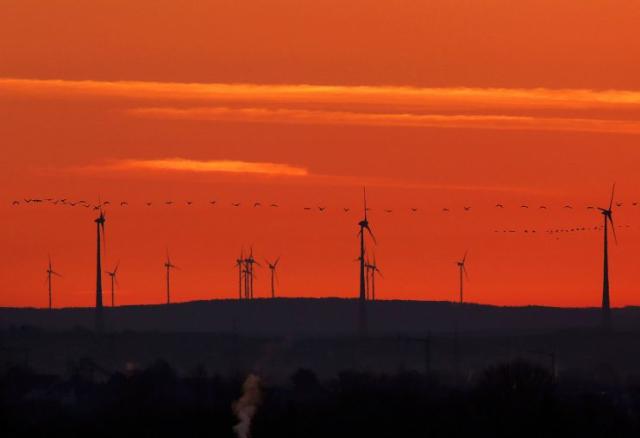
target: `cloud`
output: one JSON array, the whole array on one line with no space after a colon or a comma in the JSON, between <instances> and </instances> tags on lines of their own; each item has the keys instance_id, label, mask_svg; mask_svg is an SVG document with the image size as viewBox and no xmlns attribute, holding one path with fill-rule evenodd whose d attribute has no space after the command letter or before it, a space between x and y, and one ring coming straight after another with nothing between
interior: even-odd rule
<instances>
[{"instance_id":1,"label":"cloud","mask_svg":"<svg viewBox=\"0 0 640 438\"><path fill-rule=\"evenodd\" d=\"M104 163L92 164L66 169L58 169L57 171L68 171L94 174L105 172L165 172L204 173L234 175L251 174L257 176L271 176L304 177L298 181L313 185L355 186L360 187L364 186L409 189L416 189L483 192L508 192L537 193L541 192L529 188L512 186L493 186L428 183L401 179L367 176L360 177L345 175L314 173L310 172L307 168L280 163L258 162L252 162L237 160L198 160L182 158L165 158L161 159L126 159L116 160Z\"/></svg>"},{"instance_id":2,"label":"cloud","mask_svg":"<svg viewBox=\"0 0 640 438\"><path fill-rule=\"evenodd\" d=\"M464 87L442 88L425 88L394 86L357 86L297 84L289 85L155 82L129 81L53 80L0 78L0 92L22 95L67 98L80 97L96 97L184 101L204 101L208 104L219 102L250 102L254 106L268 103L309 105L314 104L337 105L379 105L428 109L482 109L481 113L492 110L555 109L625 109L640 110L640 91L614 90L524 88L472 88Z\"/></svg>"},{"instance_id":3,"label":"cloud","mask_svg":"<svg viewBox=\"0 0 640 438\"><path fill-rule=\"evenodd\" d=\"M527 89L487 88L424 88L388 86L295 85L151 82L131 81L85 81L0 78L0 95L12 97L71 99L105 99L118 102L118 106L133 107L127 113L140 117L169 119L243 121L247 122L416 127L564 131L635 134L640 133L640 91L618 90L556 89L535 88Z\"/></svg>"},{"instance_id":4,"label":"cloud","mask_svg":"<svg viewBox=\"0 0 640 438\"><path fill-rule=\"evenodd\" d=\"M136 170L159 171L194 172L203 173L224 173L273 175L288 176L305 176L309 174L307 168L292 166L287 164L266 162L253 162L234 160L197 160L181 158L168 158L166 159L157 159L139 160L133 159L121 160L101 166L97 166L98 169L109 170ZM92 169L96 169L96 166L91 166Z\"/></svg>"},{"instance_id":5,"label":"cloud","mask_svg":"<svg viewBox=\"0 0 640 438\"><path fill-rule=\"evenodd\" d=\"M576 131L585 132L634 134L640 134L640 121L575 118L555 118L531 116L493 115L464 115L356 112L293 109L211 107L183 108L161 107L127 109L127 113L138 117L179 120L198 120L300 124L329 125L350 125L443 128L458 128L512 130Z\"/></svg>"}]
</instances>

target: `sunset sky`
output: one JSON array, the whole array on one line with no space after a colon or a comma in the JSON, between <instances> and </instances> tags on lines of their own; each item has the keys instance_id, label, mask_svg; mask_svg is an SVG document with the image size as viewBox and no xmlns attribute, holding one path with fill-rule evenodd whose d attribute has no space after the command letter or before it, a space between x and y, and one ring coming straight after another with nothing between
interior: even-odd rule
<instances>
[{"instance_id":1,"label":"sunset sky","mask_svg":"<svg viewBox=\"0 0 640 438\"><path fill-rule=\"evenodd\" d=\"M105 270L120 262L118 304L159 303L165 300L163 264L167 247L176 266L172 288L174 301L237 297L236 257L251 246L259 262L281 256L279 296L358 296L357 224L362 214L362 186L367 186L371 226L379 242L371 248L383 273L376 290L379 299L455 300L458 294L457 260L468 250L467 301L504 305L599 306L602 287L602 230L602 215L587 206L608 206L612 183L617 183L615 217L618 244L611 243L611 305L640 305L637 273L640 257L640 3L632 0L401 0L397 1L277 0L0 0L0 306L47 306L46 271L48 253L61 277L54 282L54 306L91 306L95 300L95 211L79 206L24 203L25 198L107 201ZM269 296L267 268L257 270L256 296ZM546 231L582 228L589 230L554 233Z\"/></svg>"}]
</instances>

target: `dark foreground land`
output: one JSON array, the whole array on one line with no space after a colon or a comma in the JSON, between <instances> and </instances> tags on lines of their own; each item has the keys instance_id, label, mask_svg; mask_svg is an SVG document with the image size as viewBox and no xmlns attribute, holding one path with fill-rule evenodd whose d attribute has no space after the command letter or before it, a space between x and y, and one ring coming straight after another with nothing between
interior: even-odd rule
<instances>
[{"instance_id":1,"label":"dark foreground land","mask_svg":"<svg viewBox=\"0 0 640 438\"><path fill-rule=\"evenodd\" d=\"M96 376L91 364L79 362L63 377L37 373L25 366L13 366L0 374L0 421L3 437L87 437L245 437L396 437L400 436L441 437L637 437L640 432L640 381L634 379L605 383L567 374L556 379L547 368L519 360L488 367L464 383L455 383L455 377L445 373L427 374L410 371L382 374L346 370L329 379L320 379L312 370L299 369L284 382L276 383L264 378L225 377L210 374L201 366L182 376L165 361L158 361L143 369ZM241 417L251 434L234 433ZM234 407L244 412L244 416L234 416ZM247 389L246 381L256 383Z\"/></svg>"},{"instance_id":2,"label":"dark foreground land","mask_svg":"<svg viewBox=\"0 0 640 438\"><path fill-rule=\"evenodd\" d=\"M640 436L640 311L636 307L614 310L612 332L600 331L598 309L504 308L444 303L377 302L368 308L369 331L366 336L357 335L357 303L349 300L277 300L240 303L231 301L188 303L179 305L106 309L104 330L97 333L92 309L37 310L33 309L0 309L0 423L3 436L236 436L232 428L239 421L231 406L241 398L247 376L256 375L260 382L250 404L255 412L251 429L253 437L322 437L331 436L394 437L405 435L454 437L459 436Z\"/></svg>"}]
</instances>

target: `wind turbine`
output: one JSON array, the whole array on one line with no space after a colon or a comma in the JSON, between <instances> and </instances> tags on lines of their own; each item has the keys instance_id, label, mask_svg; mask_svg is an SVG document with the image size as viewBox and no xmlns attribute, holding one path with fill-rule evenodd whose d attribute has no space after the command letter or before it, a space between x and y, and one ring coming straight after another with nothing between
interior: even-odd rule
<instances>
[{"instance_id":1,"label":"wind turbine","mask_svg":"<svg viewBox=\"0 0 640 438\"><path fill-rule=\"evenodd\" d=\"M368 256L367 255L365 262L365 280L366 300L370 300L370 274L372 266L370 263Z\"/></svg>"},{"instance_id":2,"label":"wind turbine","mask_svg":"<svg viewBox=\"0 0 640 438\"><path fill-rule=\"evenodd\" d=\"M101 255L102 251L106 250L105 235L105 227L106 217L99 201L100 209L99 207L100 214L94 221L97 226L97 259L96 282L96 309L101 310L103 306L102 293L102 278ZM101 242L103 247L101 249Z\"/></svg>"},{"instance_id":3,"label":"wind turbine","mask_svg":"<svg viewBox=\"0 0 640 438\"><path fill-rule=\"evenodd\" d=\"M608 226L610 223L614 239L617 245L617 239L613 219L612 212L615 190L615 184L613 184L609 208L597 208L603 216L604 222L604 237L603 280L602 307L602 322L605 330L609 330L611 326L610 301L609 274L608 247Z\"/></svg>"},{"instance_id":4,"label":"wind turbine","mask_svg":"<svg viewBox=\"0 0 640 438\"><path fill-rule=\"evenodd\" d=\"M364 190L363 188L364 204L364 217L358 224L359 228L360 246L360 255L359 259L360 265L360 284L359 297L361 301L365 301L367 297L366 294L366 262L365 255L366 251L365 244L365 229L369 234L375 244L376 240L374 235L370 228L367 216L366 187Z\"/></svg>"},{"instance_id":5,"label":"wind turbine","mask_svg":"<svg viewBox=\"0 0 640 438\"><path fill-rule=\"evenodd\" d=\"M250 248L250 252L248 257L245 261L246 269L246 290L245 292L248 296L248 298L253 299L254 297L253 291L254 279L254 270L253 265L262 266L253 258L253 250L254 249Z\"/></svg>"},{"instance_id":6,"label":"wind turbine","mask_svg":"<svg viewBox=\"0 0 640 438\"><path fill-rule=\"evenodd\" d=\"M243 299L242 292L242 287L244 268L243 270L244 265L243 250L241 249L240 257L236 260L236 266L238 267L239 293L239 299Z\"/></svg>"},{"instance_id":7,"label":"wind turbine","mask_svg":"<svg viewBox=\"0 0 640 438\"><path fill-rule=\"evenodd\" d=\"M376 274L380 274L380 276L383 276L381 271L377 266L375 254L374 253L373 259L373 263L369 264L367 264L367 269L368 267L371 277L370 283L371 285L371 300L375 301L375 278Z\"/></svg>"},{"instance_id":8,"label":"wind turbine","mask_svg":"<svg viewBox=\"0 0 640 438\"><path fill-rule=\"evenodd\" d=\"M166 288L167 300L167 304L170 304L170 273L171 269L179 269L178 267L173 264L172 263L170 257L168 249L167 251L167 258L165 264L164 262L164 266L166 269Z\"/></svg>"},{"instance_id":9,"label":"wind turbine","mask_svg":"<svg viewBox=\"0 0 640 438\"><path fill-rule=\"evenodd\" d=\"M265 261L269 268L271 272L271 297L275 299L275 282L277 279L277 273L276 271L278 263L279 263L280 257L279 257L272 263L267 260L265 260Z\"/></svg>"},{"instance_id":10,"label":"wind turbine","mask_svg":"<svg viewBox=\"0 0 640 438\"><path fill-rule=\"evenodd\" d=\"M464 296L463 294L464 278L469 278L467 272L465 262L466 264L466 260L468 252L469 251L466 251L462 259L463 260L458 261L457 263L459 270L460 292L459 299L461 305L463 302Z\"/></svg>"},{"instance_id":11,"label":"wind turbine","mask_svg":"<svg viewBox=\"0 0 640 438\"><path fill-rule=\"evenodd\" d=\"M52 265L51 257L49 255L48 267L47 271L48 285L48 296L49 310L53 309L52 308L52 276L55 275L59 277L61 277L61 275L53 270Z\"/></svg>"},{"instance_id":12,"label":"wind turbine","mask_svg":"<svg viewBox=\"0 0 640 438\"><path fill-rule=\"evenodd\" d=\"M111 306L114 307L115 305L115 300L114 295L115 287L116 283L119 287L119 284L117 280L117 273L119 266L119 262L118 262L115 267L113 271L106 271L106 272L111 278Z\"/></svg>"}]
</instances>

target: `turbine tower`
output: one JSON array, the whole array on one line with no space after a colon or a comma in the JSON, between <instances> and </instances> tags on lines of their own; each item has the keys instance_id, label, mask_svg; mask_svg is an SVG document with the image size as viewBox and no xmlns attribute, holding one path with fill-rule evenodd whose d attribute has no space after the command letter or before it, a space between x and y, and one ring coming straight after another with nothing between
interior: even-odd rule
<instances>
[{"instance_id":1,"label":"turbine tower","mask_svg":"<svg viewBox=\"0 0 640 438\"><path fill-rule=\"evenodd\" d=\"M106 271L106 273L110 276L111 284L111 307L115 307L115 286L116 284L120 285L117 281L117 273L119 266L119 262L118 262L115 267L113 271Z\"/></svg>"},{"instance_id":2,"label":"turbine tower","mask_svg":"<svg viewBox=\"0 0 640 438\"><path fill-rule=\"evenodd\" d=\"M95 220L97 228L97 259L96 282L96 309L100 312L103 306L102 285L101 252L105 250L106 246L105 241L105 227L106 217L100 203L100 214ZM101 243L103 244L103 248L101 248Z\"/></svg>"},{"instance_id":3,"label":"turbine tower","mask_svg":"<svg viewBox=\"0 0 640 438\"><path fill-rule=\"evenodd\" d=\"M275 261L275 262L272 263L267 260L265 260L265 261L269 268L271 272L271 298L275 298L275 282L277 279L277 273L276 271L280 258L279 256Z\"/></svg>"},{"instance_id":4,"label":"turbine tower","mask_svg":"<svg viewBox=\"0 0 640 438\"><path fill-rule=\"evenodd\" d=\"M49 255L48 267L47 271L48 285L48 298L49 310L53 309L52 308L52 276L54 275L60 277L61 277L61 275L53 270L52 265L51 257Z\"/></svg>"},{"instance_id":5,"label":"turbine tower","mask_svg":"<svg viewBox=\"0 0 640 438\"><path fill-rule=\"evenodd\" d=\"M615 190L615 183L612 188L610 203L608 208L599 208L604 220L604 246L603 269L603 282L602 305L602 319L603 329L607 331L611 329L610 295L609 278L608 244L608 226L610 223L615 243L617 240L613 219L612 212Z\"/></svg>"},{"instance_id":6,"label":"turbine tower","mask_svg":"<svg viewBox=\"0 0 640 438\"><path fill-rule=\"evenodd\" d=\"M464 278L469 278L467 272L465 263L467 258L468 250L463 256L462 260L458 261L457 263L459 270L459 280L460 284L459 299L460 304L462 304L464 300L463 290L464 282Z\"/></svg>"},{"instance_id":7,"label":"turbine tower","mask_svg":"<svg viewBox=\"0 0 640 438\"><path fill-rule=\"evenodd\" d=\"M171 269L179 269L178 267L173 264L172 264L168 250L167 251L167 258L164 264L164 266L166 269L166 291L167 305L170 304L170 273Z\"/></svg>"}]
</instances>

